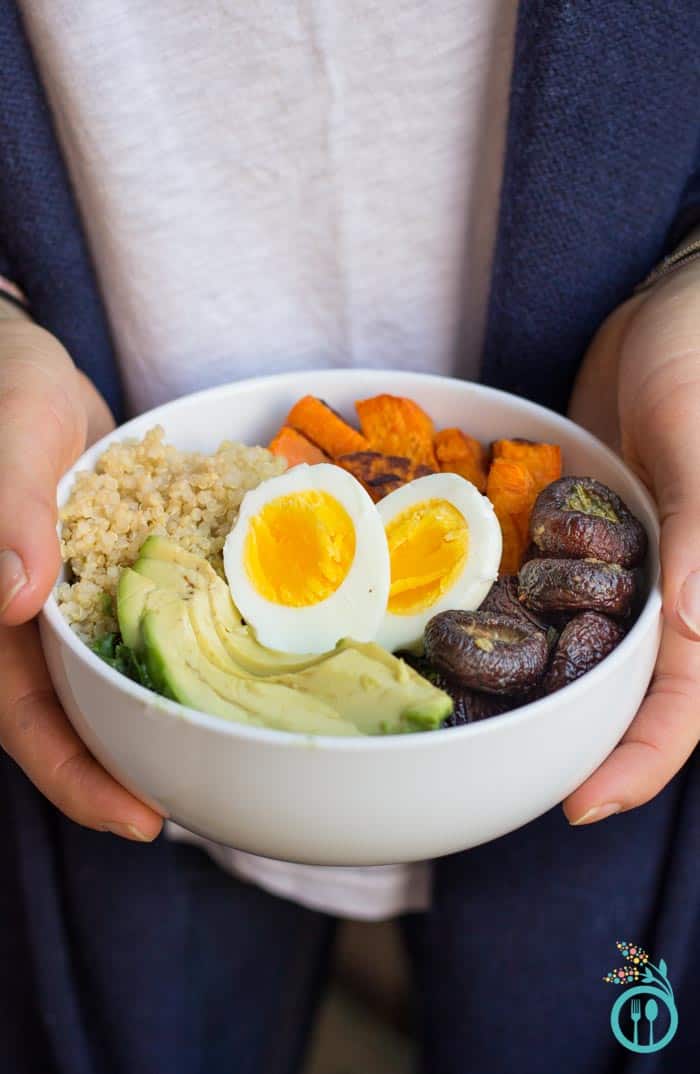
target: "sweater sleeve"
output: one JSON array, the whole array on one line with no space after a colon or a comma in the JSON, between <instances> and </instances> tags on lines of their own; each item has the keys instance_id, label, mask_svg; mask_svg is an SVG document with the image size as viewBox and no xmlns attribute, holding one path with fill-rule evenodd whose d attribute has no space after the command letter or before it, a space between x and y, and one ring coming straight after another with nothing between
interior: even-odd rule
<instances>
[{"instance_id":1,"label":"sweater sleeve","mask_svg":"<svg viewBox=\"0 0 700 1074\"><path fill-rule=\"evenodd\" d=\"M24 30L16 0L0 0L0 217L0 272L15 282L26 295L35 320L62 341L81 370L97 385L119 420L123 417L121 383L108 322L71 185L55 134L52 117Z\"/></svg>"},{"instance_id":2,"label":"sweater sleeve","mask_svg":"<svg viewBox=\"0 0 700 1074\"><path fill-rule=\"evenodd\" d=\"M700 160L697 170L692 174L685 187L677 214L669 231L667 239L667 252L670 252L682 242L689 232L700 225Z\"/></svg>"},{"instance_id":3,"label":"sweater sleeve","mask_svg":"<svg viewBox=\"0 0 700 1074\"><path fill-rule=\"evenodd\" d=\"M5 253L5 252L0 245L0 276L2 276L9 280L15 281L15 277L12 264L9 258Z\"/></svg>"}]
</instances>

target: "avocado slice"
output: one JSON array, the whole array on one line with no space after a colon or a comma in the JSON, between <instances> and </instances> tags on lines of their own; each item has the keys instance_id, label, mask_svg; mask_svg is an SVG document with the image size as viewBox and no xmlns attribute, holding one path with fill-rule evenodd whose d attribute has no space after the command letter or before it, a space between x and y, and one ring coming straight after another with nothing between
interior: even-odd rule
<instances>
[{"instance_id":1,"label":"avocado slice","mask_svg":"<svg viewBox=\"0 0 700 1074\"><path fill-rule=\"evenodd\" d=\"M211 569L206 560L196 554L187 551L177 544L166 537L155 535L151 535L143 543L139 551L139 559L155 559L175 563L183 567L199 570L204 564Z\"/></svg>"},{"instance_id":2,"label":"avocado slice","mask_svg":"<svg viewBox=\"0 0 700 1074\"><path fill-rule=\"evenodd\" d=\"M135 572L161 591L176 594L184 601L198 642L206 659L225 672L245 676L245 671L232 657L220 638L213 620L210 604L210 590L214 585L228 589L206 561L201 560L196 568L179 566L174 560L139 558L133 567ZM230 599L230 621L234 623L234 607Z\"/></svg>"},{"instance_id":3,"label":"avocado slice","mask_svg":"<svg viewBox=\"0 0 700 1074\"><path fill-rule=\"evenodd\" d=\"M118 623L124 645L133 650L137 650L140 646L140 621L144 609L147 594L155 588L155 583L130 568L125 568L120 575L116 593L116 606Z\"/></svg>"},{"instance_id":4,"label":"avocado slice","mask_svg":"<svg viewBox=\"0 0 700 1074\"><path fill-rule=\"evenodd\" d=\"M258 643L252 630L244 624L234 603L228 586L205 559L183 550L166 539L153 536L145 540L133 569L149 578L161 587L172 587L189 599L198 586L207 591L214 628L224 649L238 666L253 675L273 675L285 671L294 671L318 662L324 654L289 654L265 648ZM198 617L203 611L203 605L198 603ZM215 640L208 636L213 645Z\"/></svg>"},{"instance_id":5,"label":"avocado slice","mask_svg":"<svg viewBox=\"0 0 700 1074\"><path fill-rule=\"evenodd\" d=\"M157 608L144 612L141 624L141 637L143 641L145 662L147 669L155 688L163 695L195 709L227 719L246 724L252 723L249 712L221 697L196 675L192 673L173 648L171 639L163 636L163 620ZM179 602L179 606L171 604L181 616L185 615L183 602Z\"/></svg>"},{"instance_id":6,"label":"avocado slice","mask_svg":"<svg viewBox=\"0 0 700 1074\"><path fill-rule=\"evenodd\" d=\"M133 571L148 579L158 588L174 590L185 599L189 599L196 587L206 591L211 576L218 578L213 570L205 560L201 560L198 568L184 568L175 563L140 556L133 565Z\"/></svg>"},{"instance_id":7,"label":"avocado slice","mask_svg":"<svg viewBox=\"0 0 700 1074\"><path fill-rule=\"evenodd\" d=\"M261 646L242 622L226 585L206 560L182 550L163 538L148 538L132 571L123 571L123 601L129 627L143 648L146 665L157 689L185 704L229 719L299 732L340 735L391 733L435 729L451 711L452 699L400 660L377 645L345 640L330 653L311 656L276 653Z\"/></svg>"},{"instance_id":8,"label":"avocado slice","mask_svg":"<svg viewBox=\"0 0 700 1074\"><path fill-rule=\"evenodd\" d=\"M453 704L450 697L423 678L411 667L374 643L360 643L350 639L344 641L320 663L294 673L278 675L274 681L293 685L297 689L322 699L339 711L343 718L367 734L436 730L452 710Z\"/></svg>"},{"instance_id":9,"label":"avocado slice","mask_svg":"<svg viewBox=\"0 0 700 1074\"><path fill-rule=\"evenodd\" d=\"M310 696L300 696L297 690L284 685L226 673L209 661L203 654L191 624L185 601L154 593L148 597L141 625L146 665L156 687L166 695L191 707L236 721L303 733L350 736L361 734L355 726L340 718L334 709L322 699Z\"/></svg>"}]
</instances>

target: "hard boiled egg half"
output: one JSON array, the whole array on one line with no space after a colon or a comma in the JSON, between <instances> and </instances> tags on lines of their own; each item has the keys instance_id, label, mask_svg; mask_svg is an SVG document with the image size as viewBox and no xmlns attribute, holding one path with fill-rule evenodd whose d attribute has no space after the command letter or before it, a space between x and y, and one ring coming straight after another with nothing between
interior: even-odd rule
<instances>
[{"instance_id":1,"label":"hard boiled egg half","mask_svg":"<svg viewBox=\"0 0 700 1074\"><path fill-rule=\"evenodd\" d=\"M353 476L333 464L299 465L278 477L267 480L244 496L237 520L223 547L224 570L236 605L262 645L284 652L315 653L330 651L343 636L360 641L374 640L384 617L389 596L389 556L382 519L367 492Z\"/></svg>"},{"instance_id":2,"label":"hard boiled egg half","mask_svg":"<svg viewBox=\"0 0 700 1074\"><path fill-rule=\"evenodd\" d=\"M432 616L444 610L478 608L498 574L502 548L501 529L491 503L467 480L456 474L436 473L414 480L385 497L376 505L385 530L390 560L391 581L386 613L375 640L389 651L415 646L421 640L425 626Z\"/></svg>"}]
</instances>

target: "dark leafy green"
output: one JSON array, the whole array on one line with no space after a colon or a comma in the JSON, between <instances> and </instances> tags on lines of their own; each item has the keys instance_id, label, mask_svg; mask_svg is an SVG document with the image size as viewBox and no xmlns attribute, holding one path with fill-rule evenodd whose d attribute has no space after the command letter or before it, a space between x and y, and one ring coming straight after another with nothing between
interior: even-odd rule
<instances>
[{"instance_id":1,"label":"dark leafy green","mask_svg":"<svg viewBox=\"0 0 700 1074\"><path fill-rule=\"evenodd\" d=\"M142 658L134 651L124 644L119 633L108 633L93 643L90 647L99 657L116 670L145 687L156 692L147 668Z\"/></svg>"}]
</instances>

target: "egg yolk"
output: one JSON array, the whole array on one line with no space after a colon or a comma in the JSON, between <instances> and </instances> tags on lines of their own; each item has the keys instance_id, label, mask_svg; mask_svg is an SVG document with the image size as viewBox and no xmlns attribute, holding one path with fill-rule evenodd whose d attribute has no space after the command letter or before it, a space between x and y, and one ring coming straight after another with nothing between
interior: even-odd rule
<instances>
[{"instance_id":1,"label":"egg yolk","mask_svg":"<svg viewBox=\"0 0 700 1074\"><path fill-rule=\"evenodd\" d=\"M355 554L355 528L350 515L334 497L320 490L307 490L274 498L251 519L244 547L244 563L249 579L259 594L270 602L289 607L308 607L325 600L341 586L352 565Z\"/></svg>"},{"instance_id":2,"label":"egg yolk","mask_svg":"<svg viewBox=\"0 0 700 1074\"><path fill-rule=\"evenodd\" d=\"M391 580L388 610L395 615L408 615L417 613L429 608L453 585L462 570L467 558L469 541L468 526L464 516L447 500L434 499L413 505L393 518L386 528L391 567Z\"/></svg>"}]
</instances>

